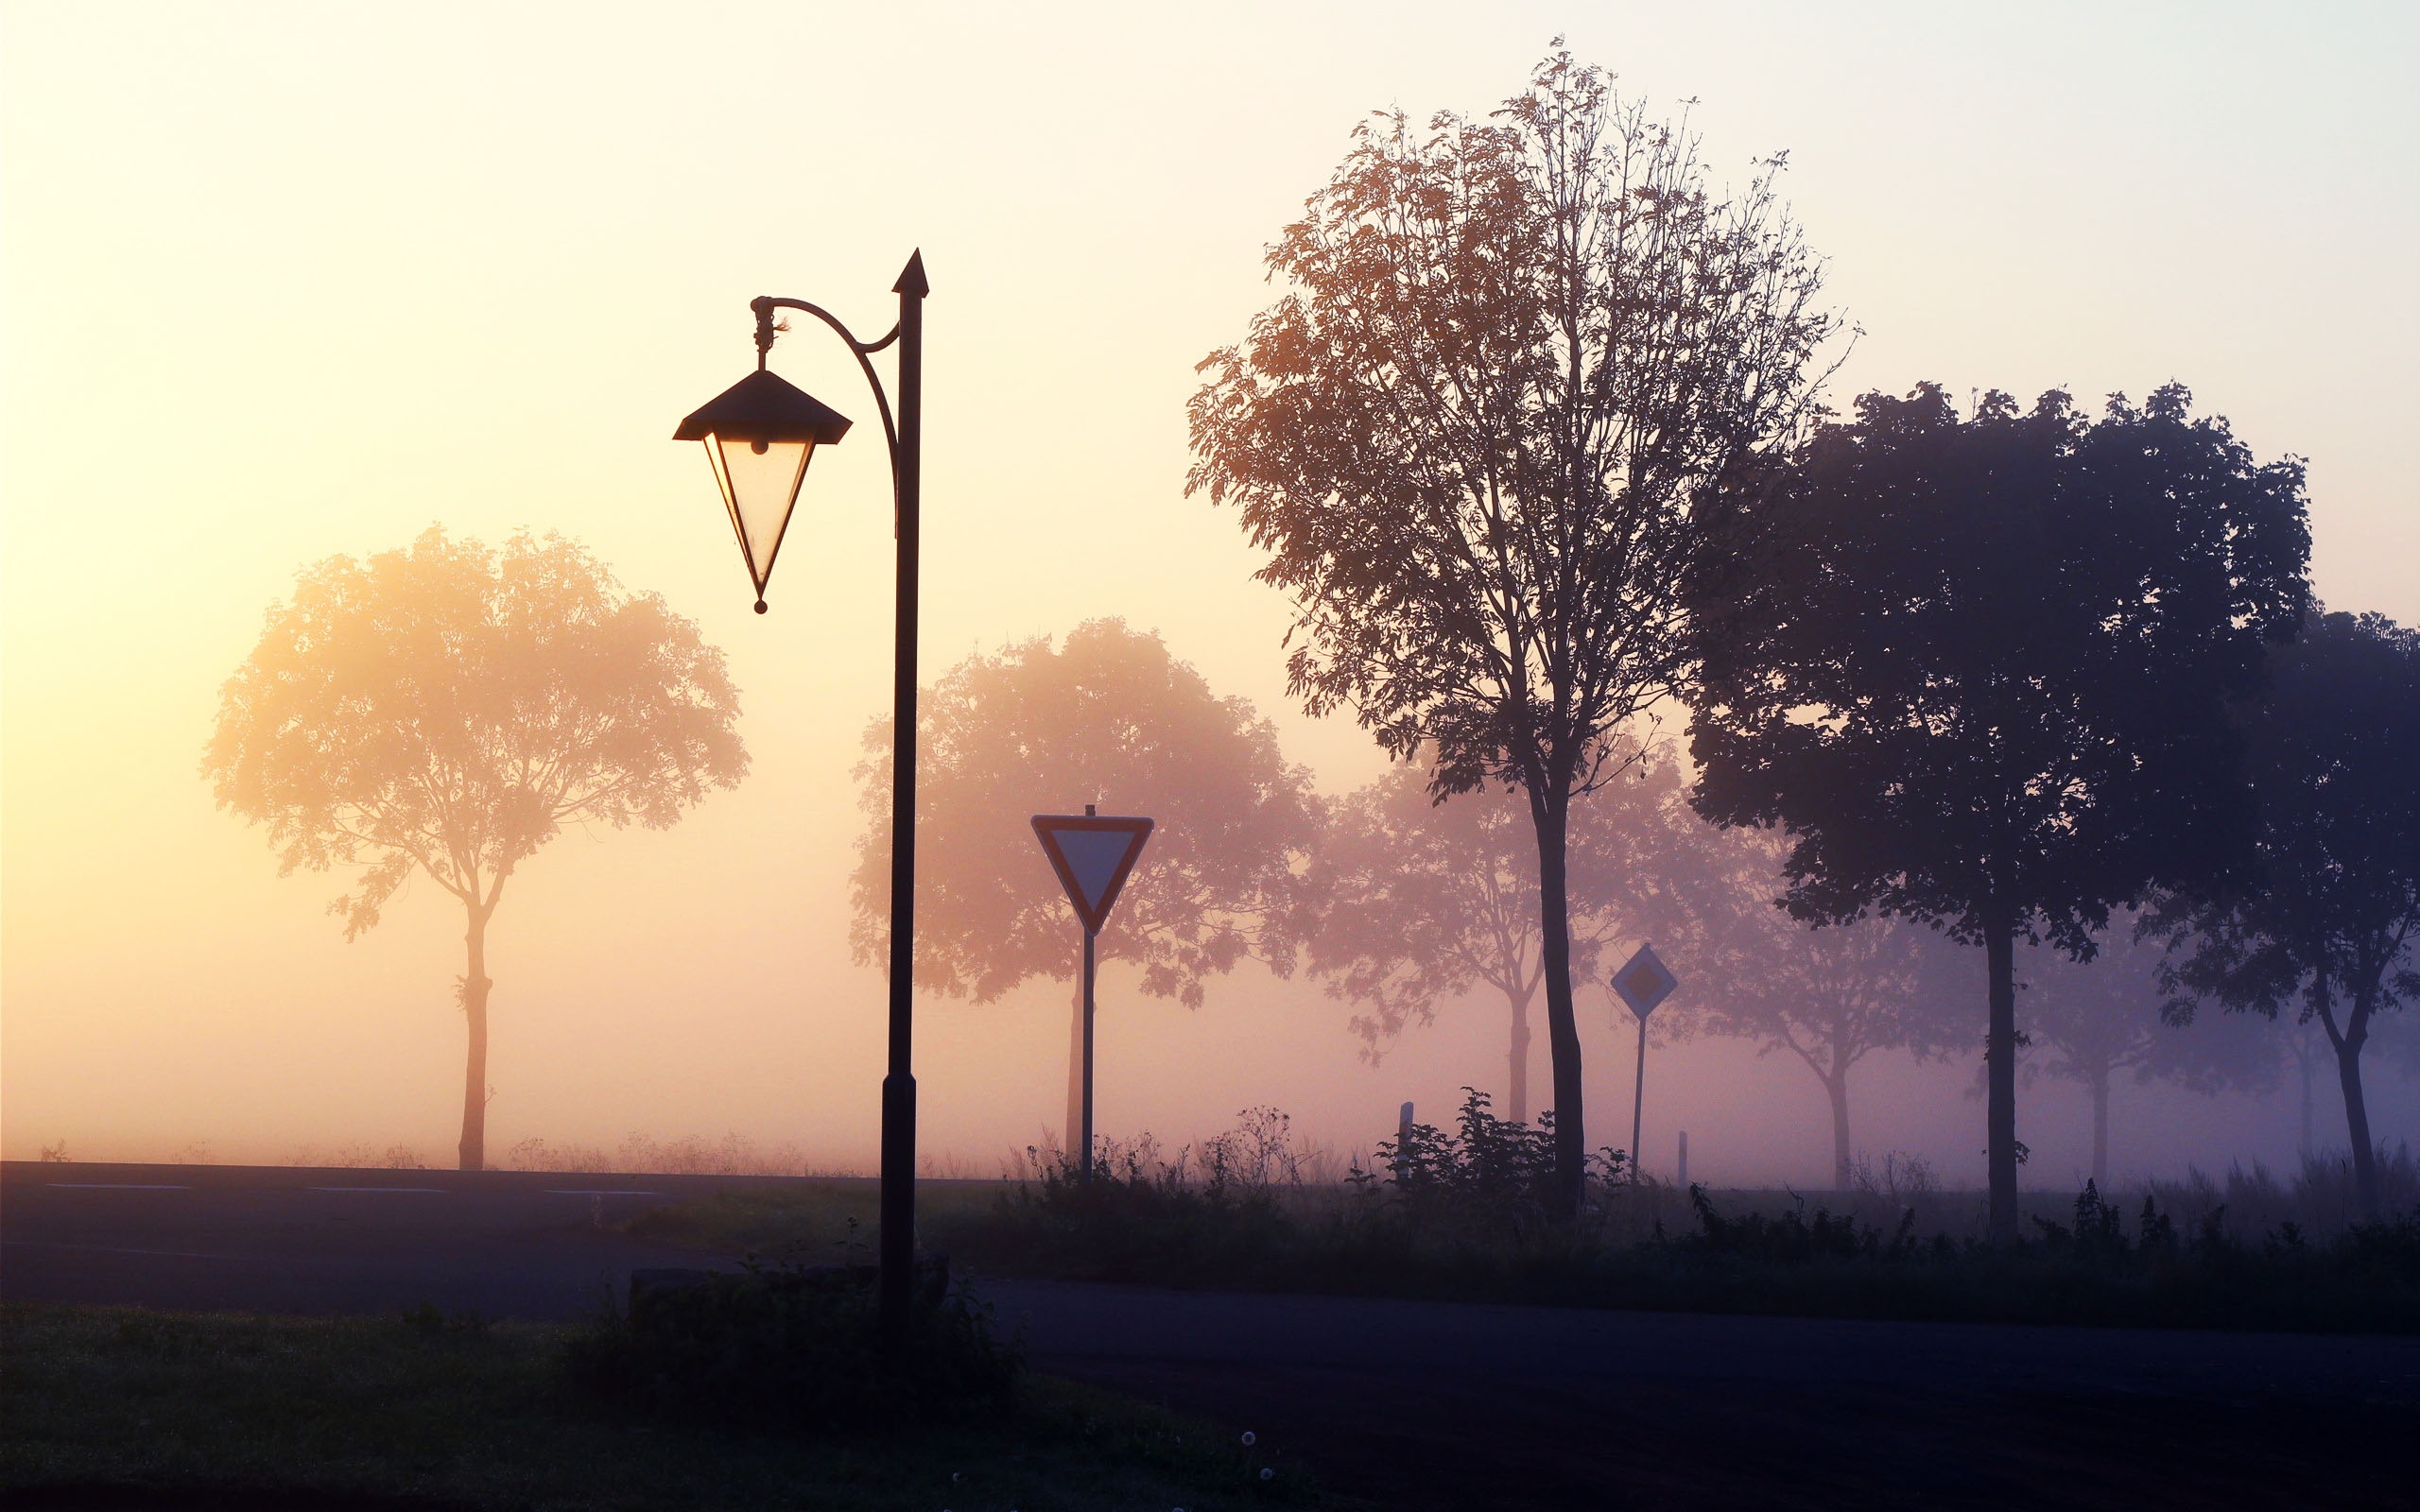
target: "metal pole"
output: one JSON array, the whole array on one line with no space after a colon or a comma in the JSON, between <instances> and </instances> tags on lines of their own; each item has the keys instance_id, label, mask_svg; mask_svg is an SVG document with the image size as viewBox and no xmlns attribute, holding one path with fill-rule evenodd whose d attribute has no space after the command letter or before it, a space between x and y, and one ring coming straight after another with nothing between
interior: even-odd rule
<instances>
[{"instance_id":1,"label":"metal pole","mask_svg":"<svg viewBox=\"0 0 2420 1512\"><path fill-rule=\"evenodd\" d=\"M1082 966L1081 1139L1080 1172L1083 1181L1090 1183L1094 1170L1094 1099L1096 934L1087 929L1084 934Z\"/></svg>"},{"instance_id":2,"label":"metal pole","mask_svg":"<svg viewBox=\"0 0 2420 1512\"><path fill-rule=\"evenodd\" d=\"M913 1263L916 1091L911 1070L917 663L921 480L922 301L929 291L919 254L913 254L893 289L900 297L898 444L894 459L896 545L891 898L890 902L888 1067L881 1090L879 1327L887 1343L896 1348L908 1335Z\"/></svg>"},{"instance_id":3,"label":"metal pole","mask_svg":"<svg viewBox=\"0 0 2420 1512\"><path fill-rule=\"evenodd\" d=\"M1637 1016L1639 1024L1636 1074L1634 1083L1634 1125L1631 1151L1633 1161L1633 1181L1637 1181L1643 1175L1643 1161L1640 1143L1642 1124L1644 1059L1647 1047L1647 1017L1643 1014Z\"/></svg>"},{"instance_id":4,"label":"metal pole","mask_svg":"<svg viewBox=\"0 0 2420 1512\"><path fill-rule=\"evenodd\" d=\"M1087 928L1083 938L1080 1009L1081 1018L1080 1152L1079 1168L1081 1180L1089 1185L1094 1171L1094 1043L1096 957L1096 934ZM1084 807L1086 816L1097 816L1097 803L1087 802Z\"/></svg>"}]
</instances>

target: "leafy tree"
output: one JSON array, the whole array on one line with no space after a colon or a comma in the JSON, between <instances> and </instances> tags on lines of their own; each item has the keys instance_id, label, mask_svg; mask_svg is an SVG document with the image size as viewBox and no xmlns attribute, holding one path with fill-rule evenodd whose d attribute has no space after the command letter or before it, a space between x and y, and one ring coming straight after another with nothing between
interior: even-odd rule
<instances>
[{"instance_id":1,"label":"leafy tree","mask_svg":"<svg viewBox=\"0 0 2420 1512\"><path fill-rule=\"evenodd\" d=\"M1506 1113L1515 1125L1530 1121L1530 1012L1543 978L1537 895L1537 854L1528 807L1514 796L1490 788L1440 802L1420 765L1407 762L1334 805L1308 876L1317 912L1307 926L1308 962L1333 995L1366 1006L1351 1022L1374 1064L1384 1045L1412 1023L1432 1023L1438 1004L1483 985L1503 995L1510 1011ZM1607 945L1654 936L1669 947L1687 912L1688 858L1677 852L1702 825L1689 812L1675 765L1668 761L1635 765L1632 777L1606 785L1572 808L1568 835L1571 958L1575 974L1592 976Z\"/></svg>"},{"instance_id":2,"label":"leafy tree","mask_svg":"<svg viewBox=\"0 0 2420 1512\"><path fill-rule=\"evenodd\" d=\"M2169 979L2186 993L2273 1017L2290 1003L2324 1029L2336 1060L2360 1200L2375 1212L2380 1194L2361 1076L2361 1055L2377 1018L2420 997L2420 634L2376 614L2316 615L2299 641L2275 651L2270 700L2252 719L2251 746L2261 884L2256 891L2205 888L2172 901L2152 927L2190 937L2191 947ZM2193 1005L2180 998L2171 1016L2189 1021Z\"/></svg>"},{"instance_id":3,"label":"leafy tree","mask_svg":"<svg viewBox=\"0 0 2420 1512\"><path fill-rule=\"evenodd\" d=\"M2044 1076L2080 1084L2089 1096L2092 1121L2091 1181L2105 1192L2109 1178L2109 1116L2113 1082L2123 1075L2141 1087L2165 1082L2208 1096L2229 1088L2266 1092L2276 1085L2281 1065L2274 1038L2235 1025L2215 1025L2190 1031L2163 1022L2162 950L2137 937L2133 910L2113 913L2111 925L2098 936L2093 959L2080 963L2048 948L2026 952L2020 964L2031 1054L2022 1058L2022 1076L2029 1084Z\"/></svg>"},{"instance_id":4,"label":"leafy tree","mask_svg":"<svg viewBox=\"0 0 2420 1512\"><path fill-rule=\"evenodd\" d=\"M1364 125L1338 171L1267 254L1271 275L1291 286L1239 344L1210 354L1189 413L1195 464L1187 488L1238 507L1242 526L1271 557L1257 576L1295 600L1288 687L1315 715L1348 707L1396 758L1428 747L1439 798L1495 783L1524 795L1538 857L1541 953L1557 1125L1557 1216L1576 1213L1587 1160L1567 903L1569 807L1619 770L1615 731L1668 696L1688 669L1677 583L1699 541L1697 501L1747 451L1792 430L1811 404L1810 354L1837 325L1814 305L1821 269L1774 194L1781 158L1761 163L1737 198L1712 191L1692 133L1616 97L1607 77L1558 51L1540 63L1524 91L1483 118L1440 112L1421 132L1397 110Z\"/></svg>"},{"instance_id":5,"label":"leafy tree","mask_svg":"<svg viewBox=\"0 0 2420 1512\"><path fill-rule=\"evenodd\" d=\"M1273 728L1244 697L1221 697L1157 638L1111 618L1083 623L1058 646L1040 637L962 661L920 698L916 971L919 984L947 995L990 1003L1028 978L1076 979L1080 929L1028 823L1035 812L1078 812L1085 801L1158 820L1142 861L1099 939L1100 958L1139 965L1143 993L1201 1006L1206 979L1253 957L1286 976L1295 964L1299 872L1316 835L1317 813L1306 769L1284 763ZM878 720L865 734L871 758L856 769L866 823L852 881L854 955L861 965L888 960L890 720ZM1069 1137L1080 1125L1081 1005L1078 991L1071 1031Z\"/></svg>"},{"instance_id":6,"label":"leafy tree","mask_svg":"<svg viewBox=\"0 0 2420 1512\"><path fill-rule=\"evenodd\" d=\"M1829 1102L1835 1159L1834 1188L1848 1192L1853 1178L1850 1083L1856 1066L1877 1054L1904 1051L1920 1060L1939 1058L1972 1042L1949 1005L1961 976L1937 939L1920 928L1876 919L1810 929L1774 904L1786 887L1780 874L1789 841L1772 832L1743 832L1727 847L1710 834L1703 843L1708 850L1728 850L1720 887L1710 889L1703 910L1697 987L1656 1027L1675 1039L1705 1033L1750 1040L1763 1056L1785 1051L1816 1076Z\"/></svg>"},{"instance_id":7,"label":"leafy tree","mask_svg":"<svg viewBox=\"0 0 2420 1512\"><path fill-rule=\"evenodd\" d=\"M469 1032L459 1165L482 1169L487 1098L487 928L514 869L570 823L669 827L711 788L735 785L748 765L735 724L739 704L720 654L653 593L629 593L582 548L559 537L513 536L500 553L431 528L406 548L358 560L336 556L301 574L293 598L272 607L259 644L223 689L218 718L201 766L222 806L266 826L285 872L360 865L360 885L333 902L350 939L376 924L384 905L415 870L427 875L466 908L467 970L457 989Z\"/></svg>"},{"instance_id":8,"label":"leafy tree","mask_svg":"<svg viewBox=\"0 0 2420 1512\"><path fill-rule=\"evenodd\" d=\"M2089 424L2055 391L2023 413L2006 394L1990 393L1964 421L1936 386L1900 399L1866 394L1854 422L1824 427L1788 466L1725 495L1731 555L1706 558L1696 590L1703 671L1693 728L1701 811L1720 822L1789 825L1789 908L1802 919L1848 921L1875 910L1930 924L1985 951L1988 981L1987 1131L1991 1232L2003 1243L2016 1235L2014 942L2042 940L2084 958L2112 910L2158 886L2204 883L2238 869L2250 846L2240 746L2226 719L2229 704L2256 691L2265 644L2290 634L2303 608L2308 535L2299 459L2258 466L2220 419L2193 419L2182 387L2161 387L2141 408L2113 398L2102 420Z\"/></svg>"}]
</instances>

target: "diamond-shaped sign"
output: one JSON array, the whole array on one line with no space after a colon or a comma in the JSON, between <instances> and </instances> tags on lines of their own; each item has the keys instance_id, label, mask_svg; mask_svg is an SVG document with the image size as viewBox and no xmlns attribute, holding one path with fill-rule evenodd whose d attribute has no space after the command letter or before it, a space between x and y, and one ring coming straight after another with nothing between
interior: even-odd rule
<instances>
[{"instance_id":1,"label":"diamond-shaped sign","mask_svg":"<svg viewBox=\"0 0 2420 1512\"><path fill-rule=\"evenodd\" d=\"M1678 985L1678 979L1661 960L1649 943L1643 945L1614 975L1611 986L1642 1022Z\"/></svg>"},{"instance_id":2,"label":"diamond-shaped sign","mask_svg":"<svg viewBox=\"0 0 2420 1512\"><path fill-rule=\"evenodd\" d=\"M1036 815L1030 822L1086 932L1097 935L1103 926L1155 823L1150 817L1089 816Z\"/></svg>"}]
</instances>

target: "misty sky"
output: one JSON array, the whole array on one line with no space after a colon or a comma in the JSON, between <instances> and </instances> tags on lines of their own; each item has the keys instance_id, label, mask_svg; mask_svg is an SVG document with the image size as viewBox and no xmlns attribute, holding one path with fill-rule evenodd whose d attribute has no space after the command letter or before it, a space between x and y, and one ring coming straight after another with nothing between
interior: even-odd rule
<instances>
[{"instance_id":1,"label":"misty sky","mask_svg":"<svg viewBox=\"0 0 2420 1512\"><path fill-rule=\"evenodd\" d=\"M62 1138L78 1157L161 1156L202 1141L221 1160L399 1141L446 1163L459 1112L458 913L424 882L356 945L322 911L339 878L279 877L261 834L214 808L196 769L218 691L302 564L403 545L430 523L495 541L520 525L579 537L632 586L659 590L731 656L755 769L670 832L567 833L521 872L493 926L493 1154L527 1136L611 1143L629 1131L795 1141L830 1166L872 1164L881 980L847 964L845 902L859 734L889 696L890 506L872 404L837 344L801 331L773 365L862 425L818 458L760 619L699 450L666 438L678 419L747 370L752 295L808 297L877 332L909 249L929 266L925 670L1102 614L1156 629L1219 691L1253 697L1330 792L1367 781L1383 761L1349 721L1307 722L1283 700L1284 604L1261 587L1233 517L1182 495L1192 366L1270 301L1259 257L1373 108L1482 110L1514 91L1555 34L1661 109L1693 95L1710 163L1741 180L1752 156L1788 148L1786 189L1862 338L1833 390L2065 387L2086 403L2181 379L2264 458L2308 456L2317 588L2329 605L2420 622L2420 488L2408 459L2420 332L2420 11L2407 6L1238 5L1164 21L1132 7L13 4L0 11L0 1144L13 1158ZM1196 1013L1124 992L1114 969L1102 983L1101 1126L1185 1137L1272 1102L1330 1144L1367 1147L1408 1096L1442 1116L1460 1084L1498 1075L1503 1007L1475 999L1372 1071L1318 988L1238 971ZM925 1147L983 1174L1060 1118L1065 989L1046 984L996 1005L933 1005L919 1021ZM1830 1169L1825 1107L1803 1069L1711 1044L1650 1068L1649 1165L1685 1125L1704 1177L1822 1179ZM2118 1167L2290 1153L2293 1112L2120 1091ZM1958 1177L1980 1173L1981 1116L1961 1069L1869 1078L1859 1143L1923 1150ZM1599 984L1582 990L1594 1143L1626 1135L1631 1034ZM2025 1093L2031 1178L2061 1179L2085 1159L2080 1093ZM2373 1119L2389 1141L2420 1133L2412 1084L2375 1069Z\"/></svg>"}]
</instances>

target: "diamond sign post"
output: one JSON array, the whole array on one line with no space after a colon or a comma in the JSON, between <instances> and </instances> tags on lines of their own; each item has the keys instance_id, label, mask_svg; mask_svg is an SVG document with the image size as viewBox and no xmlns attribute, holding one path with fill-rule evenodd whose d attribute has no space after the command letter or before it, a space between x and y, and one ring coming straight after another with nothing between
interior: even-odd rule
<instances>
[{"instance_id":1,"label":"diamond sign post","mask_svg":"<svg viewBox=\"0 0 2420 1512\"><path fill-rule=\"evenodd\" d=\"M1639 1033L1634 1108L1634 1130L1630 1147L1634 1180L1640 1170L1640 1142L1642 1124L1644 1062L1649 1014L1678 987L1678 979L1661 960L1650 944L1645 943L1612 977L1612 986L1638 1020Z\"/></svg>"},{"instance_id":2,"label":"diamond sign post","mask_svg":"<svg viewBox=\"0 0 2420 1512\"><path fill-rule=\"evenodd\" d=\"M1150 817L1097 816L1096 805L1086 804L1084 816L1033 815L1030 822L1083 927L1080 1174L1087 1182L1093 1174L1094 1040L1096 940L1155 825Z\"/></svg>"}]
</instances>

